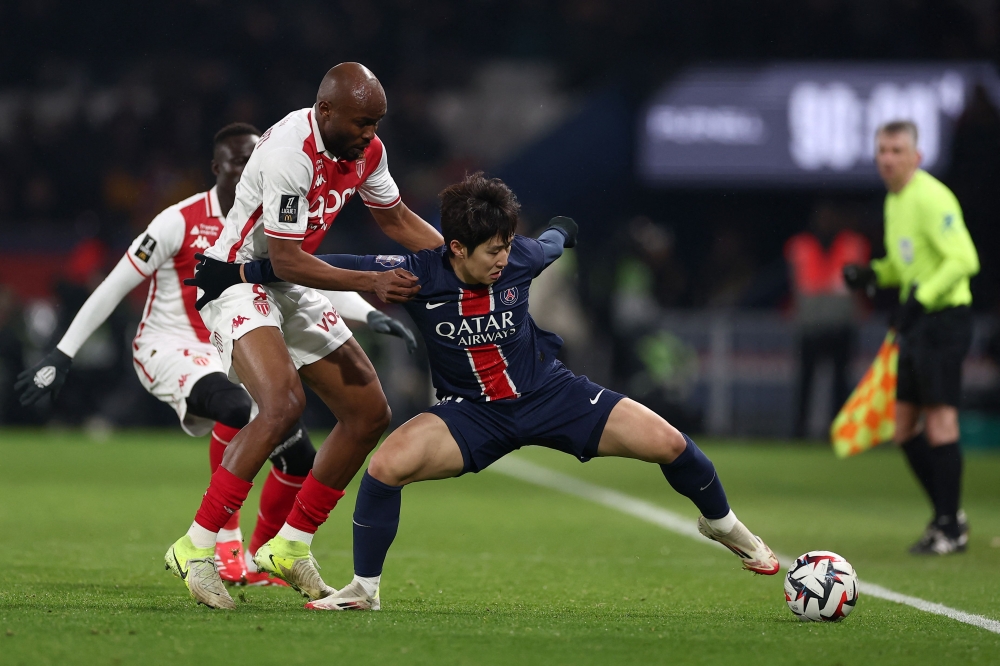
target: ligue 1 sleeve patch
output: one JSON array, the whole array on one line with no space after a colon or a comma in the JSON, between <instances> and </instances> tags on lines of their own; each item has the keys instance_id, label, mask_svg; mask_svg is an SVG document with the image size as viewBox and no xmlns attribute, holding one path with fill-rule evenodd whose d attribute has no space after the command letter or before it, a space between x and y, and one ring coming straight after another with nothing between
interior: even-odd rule
<instances>
[{"instance_id":1,"label":"ligue 1 sleeve patch","mask_svg":"<svg viewBox=\"0 0 1000 666\"><path fill-rule=\"evenodd\" d=\"M151 235L147 234L140 243L134 254L142 261L148 263L152 256L156 246L157 242Z\"/></svg>"},{"instance_id":2,"label":"ligue 1 sleeve patch","mask_svg":"<svg viewBox=\"0 0 1000 666\"><path fill-rule=\"evenodd\" d=\"M404 257L400 255L377 255L375 261L378 264L390 268L398 266L404 262Z\"/></svg>"},{"instance_id":3,"label":"ligue 1 sleeve patch","mask_svg":"<svg viewBox=\"0 0 1000 666\"><path fill-rule=\"evenodd\" d=\"M298 220L298 213L299 197L296 195L280 195L280 205L279 209L278 222L284 224L296 224Z\"/></svg>"}]
</instances>

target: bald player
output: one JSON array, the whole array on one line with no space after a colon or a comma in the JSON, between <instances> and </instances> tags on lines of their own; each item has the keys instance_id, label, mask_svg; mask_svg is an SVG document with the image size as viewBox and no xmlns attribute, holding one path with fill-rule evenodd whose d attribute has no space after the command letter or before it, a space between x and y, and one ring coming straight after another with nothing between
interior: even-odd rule
<instances>
[{"instance_id":1,"label":"bald player","mask_svg":"<svg viewBox=\"0 0 1000 666\"><path fill-rule=\"evenodd\" d=\"M205 252L227 270L239 273L245 262L269 258L281 283L266 285L235 283L200 311L229 379L243 384L259 407L259 414L232 439L187 533L175 542L165 555L166 567L184 580L194 599L216 609L236 607L220 578L212 554L218 533L247 498L253 479L285 433L297 422L305 404L302 380L321 397L339 421L318 452L279 534L259 548L254 559L312 600L335 592L322 581L310 551L311 540L389 424L391 414L374 368L329 300L316 290L372 292L385 302L405 302L419 291L416 278L404 270L366 272L337 269L312 256L340 210L355 195L360 196L385 234L413 252L442 246L443 236L403 204L387 165L387 152L375 132L387 109L385 93L373 73L358 63L343 63L330 70L321 82L314 107L292 112L261 135L237 185L235 201L216 243Z\"/></svg>"}]
</instances>

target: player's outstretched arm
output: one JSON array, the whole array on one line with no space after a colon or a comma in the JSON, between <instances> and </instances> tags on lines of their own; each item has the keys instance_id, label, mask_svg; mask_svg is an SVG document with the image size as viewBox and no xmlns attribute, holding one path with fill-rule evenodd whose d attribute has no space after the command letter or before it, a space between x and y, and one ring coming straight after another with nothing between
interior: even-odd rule
<instances>
[{"instance_id":1,"label":"player's outstretched arm","mask_svg":"<svg viewBox=\"0 0 1000 666\"><path fill-rule=\"evenodd\" d=\"M571 218L559 216L550 219L548 227L539 236L537 240L542 247L543 259L539 272L550 265L562 255L564 248L571 248L576 245L578 230L578 224Z\"/></svg>"},{"instance_id":2,"label":"player's outstretched arm","mask_svg":"<svg viewBox=\"0 0 1000 666\"><path fill-rule=\"evenodd\" d=\"M378 208L370 208L373 217L385 234L412 252L428 249L435 249L444 244L443 236L432 226L411 210L402 201L394 207L386 209Z\"/></svg>"},{"instance_id":3,"label":"player's outstretched arm","mask_svg":"<svg viewBox=\"0 0 1000 666\"><path fill-rule=\"evenodd\" d=\"M129 292L140 284L147 277L136 270L127 254L90 296L76 315L67 331L56 347L32 367L20 373L15 384L15 390L21 393L20 402L24 405L34 404L48 394L55 400L68 375L73 358L86 341L105 321Z\"/></svg>"},{"instance_id":4,"label":"player's outstretched arm","mask_svg":"<svg viewBox=\"0 0 1000 666\"><path fill-rule=\"evenodd\" d=\"M375 293L383 302L400 303L410 300L420 289L417 278L405 270L394 270L384 273L373 271L348 270L331 265L301 250L301 241L273 239L269 243L270 260L275 273L281 280L319 289L343 291L358 291Z\"/></svg>"}]
</instances>

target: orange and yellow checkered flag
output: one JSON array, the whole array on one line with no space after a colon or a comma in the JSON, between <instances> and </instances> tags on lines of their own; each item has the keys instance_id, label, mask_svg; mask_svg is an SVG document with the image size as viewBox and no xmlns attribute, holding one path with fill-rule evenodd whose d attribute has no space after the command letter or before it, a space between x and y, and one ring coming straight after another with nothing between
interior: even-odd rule
<instances>
[{"instance_id":1,"label":"orange and yellow checkered flag","mask_svg":"<svg viewBox=\"0 0 1000 666\"><path fill-rule=\"evenodd\" d=\"M832 445L837 456L843 458L863 452L883 442L891 440L894 434L894 426L899 348L894 331L890 329L873 362L832 423L830 432Z\"/></svg>"}]
</instances>

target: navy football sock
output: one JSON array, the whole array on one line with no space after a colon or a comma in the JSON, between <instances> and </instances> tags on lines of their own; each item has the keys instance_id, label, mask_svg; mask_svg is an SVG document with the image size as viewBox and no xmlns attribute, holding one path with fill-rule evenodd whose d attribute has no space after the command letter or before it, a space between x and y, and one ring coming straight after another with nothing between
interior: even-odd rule
<instances>
[{"instance_id":1,"label":"navy football sock","mask_svg":"<svg viewBox=\"0 0 1000 666\"><path fill-rule=\"evenodd\" d=\"M355 575L367 578L381 575L385 558L397 532L400 514L402 486L390 486L375 479L366 470L360 483L353 520L353 546Z\"/></svg>"},{"instance_id":2,"label":"navy football sock","mask_svg":"<svg viewBox=\"0 0 1000 666\"><path fill-rule=\"evenodd\" d=\"M729 513L730 509L722 483L718 478L713 464L687 435L682 434L688 446L672 463L660 465L662 472L674 490L690 499L707 519L721 519Z\"/></svg>"}]
</instances>

